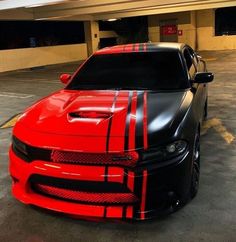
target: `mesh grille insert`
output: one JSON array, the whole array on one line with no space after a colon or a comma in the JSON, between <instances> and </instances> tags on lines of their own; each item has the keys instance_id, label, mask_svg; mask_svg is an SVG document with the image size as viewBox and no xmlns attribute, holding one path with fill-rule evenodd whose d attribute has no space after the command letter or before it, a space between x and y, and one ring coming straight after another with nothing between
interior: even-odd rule
<instances>
[{"instance_id":1,"label":"mesh grille insert","mask_svg":"<svg viewBox=\"0 0 236 242\"><path fill-rule=\"evenodd\" d=\"M54 150L51 154L51 160L54 162L59 163L88 164L102 164L107 165L105 164L112 165L121 165L131 167L135 166L138 159L138 153L136 152L130 152L118 154L114 154L90 153L85 153L73 152L63 151Z\"/></svg>"},{"instance_id":2,"label":"mesh grille insert","mask_svg":"<svg viewBox=\"0 0 236 242\"><path fill-rule=\"evenodd\" d=\"M58 198L66 200L81 202L86 203L107 204L132 204L137 202L138 200L136 196L134 194L130 193L103 193L87 192L75 190L70 190L63 188L54 187L46 185L40 184L34 184L34 190L38 191L40 193Z\"/></svg>"}]
</instances>

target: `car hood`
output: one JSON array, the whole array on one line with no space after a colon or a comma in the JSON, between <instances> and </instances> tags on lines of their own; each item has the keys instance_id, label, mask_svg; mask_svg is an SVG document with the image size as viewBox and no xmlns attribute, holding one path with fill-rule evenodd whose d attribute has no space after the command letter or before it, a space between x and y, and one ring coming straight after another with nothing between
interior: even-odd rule
<instances>
[{"instance_id":1,"label":"car hood","mask_svg":"<svg viewBox=\"0 0 236 242\"><path fill-rule=\"evenodd\" d=\"M47 97L36 103L26 110L19 120L17 125L22 125L33 131L38 132L59 135L89 137L122 137L128 140L130 136L134 136L133 146L140 148L144 147L143 136L147 135L147 141L151 136L156 135L164 130L168 130L168 132L176 127L176 123L179 123L189 106L191 98L191 92L187 91L168 92L134 91L88 90L79 91L65 90L61 90ZM127 141L128 143L133 141Z\"/></svg>"}]
</instances>

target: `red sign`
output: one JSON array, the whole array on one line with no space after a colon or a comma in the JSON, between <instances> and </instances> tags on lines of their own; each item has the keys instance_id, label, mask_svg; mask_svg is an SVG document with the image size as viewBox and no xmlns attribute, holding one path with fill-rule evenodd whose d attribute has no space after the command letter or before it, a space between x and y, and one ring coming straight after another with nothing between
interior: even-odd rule
<instances>
[{"instance_id":1,"label":"red sign","mask_svg":"<svg viewBox=\"0 0 236 242\"><path fill-rule=\"evenodd\" d=\"M176 35L177 33L177 26L175 25L163 25L165 26L161 26L161 34L164 35Z\"/></svg>"}]
</instances>

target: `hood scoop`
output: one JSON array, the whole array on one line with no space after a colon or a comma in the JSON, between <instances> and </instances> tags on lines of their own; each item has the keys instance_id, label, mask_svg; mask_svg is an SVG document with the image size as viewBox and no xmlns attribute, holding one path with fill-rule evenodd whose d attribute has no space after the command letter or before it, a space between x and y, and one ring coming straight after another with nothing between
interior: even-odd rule
<instances>
[{"instance_id":1,"label":"hood scoop","mask_svg":"<svg viewBox=\"0 0 236 242\"><path fill-rule=\"evenodd\" d=\"M75 111L77 112L73 112L69 113L70 118L89 119L106 119L110 118L113 114L112 112L100 111Z\"/></svg>"}]
</instances>

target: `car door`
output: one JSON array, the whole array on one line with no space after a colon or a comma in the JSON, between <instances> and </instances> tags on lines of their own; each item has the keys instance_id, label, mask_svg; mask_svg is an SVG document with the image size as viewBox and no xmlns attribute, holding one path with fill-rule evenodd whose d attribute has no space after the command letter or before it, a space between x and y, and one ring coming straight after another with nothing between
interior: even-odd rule
<instances>
[{"instance_id":1,"label":"car door","mask_svg":"<svg viewBox=\"0 0 236 242\"><path fill-rule=\"evenodd\" d=\"M200 61L194 51L188 46L186 46L183 50L183 56L186 63L187 68L189 76L189 80L191 85L191 89L194 95L193 105L195 116L199 119L197 120L201 120L203 116L204 107L206 98L206 92L205 90L206 86L205 84L201 84L193 83L193 81L197 72L202 72L203 70Z\"/></svg>"}]
</instances>

